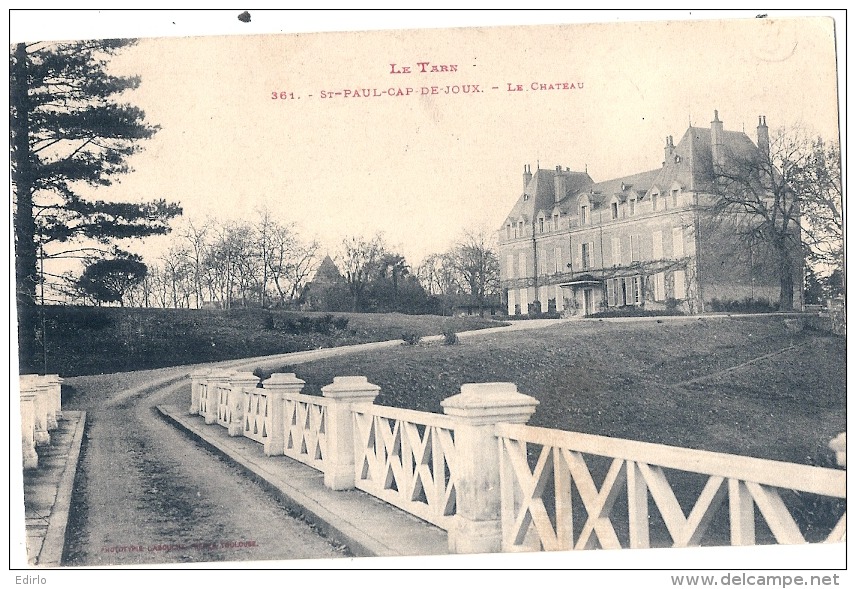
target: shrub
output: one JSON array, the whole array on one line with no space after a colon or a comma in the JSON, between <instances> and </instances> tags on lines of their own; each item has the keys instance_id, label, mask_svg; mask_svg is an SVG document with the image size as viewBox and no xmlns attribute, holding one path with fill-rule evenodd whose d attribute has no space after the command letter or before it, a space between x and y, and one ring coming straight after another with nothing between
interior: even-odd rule
<instances>
[{"instance_id":1,"label":"shrub","mask_svg":"<svg viewBox=\"0 0 856 589\"><path fill-rule=\"evenodd\" d=\"M332 323L334 328L338 330L344 330L348 327L349 319L346 317L338 317L333 319Z\"/></svg>"},{"instance_id":2,"label":"shrub","mask_svg":"<svg viewBox=\"0 0 856 589\"><path fill-rule=\"evenodd\" d=\"M622 307L620 308L614 308L589 315L590 318L607 318L630 317L645 317L668 316L679 316L685 314L677 309L672 310L664 309L648 309L641 307Z\"/></svg>"},{"instance_id":3,"label":"shrub","mask_svg":"<svg viewBox=\"0 0 856 589\"><path fill-rule=\"evenodd\" d=\"M325 334L329 334L333 327L333 314L327 314L314 319L314 330L320 333Z\"/></svg>"},{"instance_id":4,"label":"shrub","mask_svg":"<svg viewBox=\"0 0 856 589\"><path fill-rule=\"evenodd\" d=\"M269 379L272 373L268 370L264 369L260 367L256 367L252 373L255 376L261 380L257 385L257 389L262 387L262 381Z\"/></svg>"},{"instance_id":5,"label":"shrub","mask_svg":"<svg viewBox=\"0 0 856 589\"><path fill-rule=\"evenodd\" d=\"M419 344L421 340L421 335L415 332L411 331L406 331L402 333L402 339L406 345L413 346Z\"/></svg>"},{"instance_id":6,"label":"shrub","mask_svg":"<svg viewBox=\"0 0 856 589\"><path fill-rule=\"evenodd\" d=\"M459 343L459 339L455 331L448 329L443 330L444 342L445 345L454 345Z\"/></svg>"}]
</instances>

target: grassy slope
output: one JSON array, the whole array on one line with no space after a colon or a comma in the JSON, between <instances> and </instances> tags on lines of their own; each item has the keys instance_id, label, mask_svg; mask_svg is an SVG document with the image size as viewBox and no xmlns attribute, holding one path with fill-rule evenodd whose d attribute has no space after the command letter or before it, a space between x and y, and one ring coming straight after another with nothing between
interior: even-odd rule
<instances>
[{"instance_id":1,"label":"grassy slope","mask_svg":"<svg viewBox=\"0 0 856 589\"><path fill-rule=\"evenodd\" d=\"M292 368L307 383L306 392L317 394L335 375L362 374L383 388L377 403L440 412L440 400L456 393L465 382L512 381L521 392L535 396L541 403L530 423L541 426L811 464L825 452L826 442L845 428L845 340L807 331L793 335L786 332L780 318L756 318L745 320L706 320L683 323L572 323L535 331L493 335L465 340L458 346L422 346L323 360ZM794 350L722 375L722 370L791 345L801 346ZM692 379L700 379L683 386L674 384Z\"/></svg>"},{"instance_id":2,"label":"grassy slope","mask_svg":"<svg viewBox=\"0 0 856 589\"><path fill-rule=\"evenodd\" d=\"M287 317L324 315L319 313L300 314L252 309L226 311L214 310L134 309L78 307L47 307L46 313L48 352L48 371L68 376L120 372L283 353L303 350L401 338L403 331L417 332L421 335L440 334L446 328L461 331L501 325L489 319L428 316L411 316L399 314L359 314L337 313L335 317L346 316L349 320L346 329L327 334L316 333L290 334L281 329L265 329L265 318L272 314L279 323Z\"/></svg>"}]
</instances>

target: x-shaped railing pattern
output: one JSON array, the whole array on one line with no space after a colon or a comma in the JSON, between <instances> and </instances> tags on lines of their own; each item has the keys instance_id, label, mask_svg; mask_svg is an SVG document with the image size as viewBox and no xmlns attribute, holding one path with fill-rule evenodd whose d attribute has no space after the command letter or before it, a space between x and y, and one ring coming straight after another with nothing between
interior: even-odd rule
<instances>
[{"instance_id":1,"label":"x-shaped railing pattern","mask_svg":"<svg viewBox=\"0 0 856 589\"><path fill-rule=\"evenodd\" d=\"M245 389L244 396L244 436L263 444L271 431L270 422L270 417L268 407L268 397L262 389L253 389L252 392Z\"/></svg>"},{"instance_id":2,"label":"x-shaped railing pattern","mask_svg":"<svg viewBox=\"0 0 856 589\"><path fill-rule=\"evenodd\" d=\"M442 424L429 424L359 411L354 413L356 448L356 487L378 497L443 529L448 529L456 507L455 484L456 465L452 423L434 414L431 419ZM413 419L417 412L373 406L370 411L403 412Z\"/></svg>"},{"instance_id":3,"label":"x-shaped railing pattern","mask_svg":"<svg viewBox=\"0 0 856 589\"><path fill-rule=\"evenodd\" d=\"M842 471L595 436L501 423L497 428L500 449L503 543L503 550L560 550L600 548L642 548L650 546L649 497L656 507L675 547L698 545L723 506L727 502L731 545L753 545L756 541L756 509L779 544L805 544L806 539L779 493L782 488L841 498L845 497L845 475ZM708 476L688 515L683 509L663 467ZM616 530L613 509L622 493L627 499L626 525L621 525L629 531L622 543ZM610 462L599 486L583 454L605 456ZM572 484L587 516L577 532L574 527ZM846 513L827 536L826 541L844 541L846 534ZM541 447L531 469L527 452L528 444ZM550 497L552 518L544 497Z\"/></svg>"},{"instance_id":4,"label":"x-shaped railing pattern","mask_svg":"<svg viewBox=\"0 0 856 589\"><path fill-rule=\"evenodd\" d=\"M327 435L326 421L327 409L326 405L313 403L309 400L290 398L286 397L285 402L285 443L284 454L319 470L323 470L323 461L327 451L326 445Z\"/></svg>"},{"instance_id":5,"label":"x-shaped railing pattern","mask_svg":"<svg viewBox=\"0 0 856 589\"><path fill-rule=\"evenodd\" d=\"M218 424L228 428L231 421L231 409L229 401L231 392L231 388L227 386L217 386L218 396Z\"/></svg>"}]
</instances>

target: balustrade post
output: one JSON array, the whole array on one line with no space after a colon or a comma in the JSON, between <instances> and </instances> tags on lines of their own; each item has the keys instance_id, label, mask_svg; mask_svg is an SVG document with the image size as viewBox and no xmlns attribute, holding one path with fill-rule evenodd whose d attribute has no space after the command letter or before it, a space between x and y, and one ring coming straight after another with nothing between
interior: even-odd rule
<instances>
[{"instance_id":1,"label":"balustrade post","mask_svg":"<svg viewBox=\"0 0 856 589\"><path fill-rule=\"evenodd\" d=\"M264 444L264 452L266 456L280 455L284 453L285 445L286 417L285 412L286 398L287 394L300 394L306 381L300 379L293 373L273 373L269 379L262 382L266 393L270 428Z\"/></svg>"},{"instance_id":2,"label":"balustrade post","mask_svg":"<svg viewBox=\"0 0 856 589\"><path fill-rule=\"evenodd\" d=\"M31 390L35 393L34 400L34 404L35 442L37 446L50 445L50 435L48 429L49 425L48 421L49 403L49 387L46 383L39 381L32 386Z\"/></svg>"},{"instance_id":3,"label":"balustrade post","mask_svg":"<svg viewBox=\"0 0 856 589\"><path fill-rule=\"evenodd\" d=\"M219 403L220 389L221 385L225 385L232 373L223 370L212 372L207 379L207 400L206 409L204 414L205 420L205 424L215 424L218 420Z\"/></svg>"},{"instance_id":4,"label":"balustrade post","mask_svg":"<svg viewBox=\"0 0 856 589\"><path fill-rule=\"evenodd\" d=\"M456 418L457 423L454 431L457 475L456 480L456 514L448 535L450 552L455 553L481 553L500 552L502 545L500 466L499 446L495 433L497 423L526 423L539 403L535 398L518 392L515 383L501 383L462 384L461 392L440 402L445 413Z\"/></svg>"},{"instance_id":5,"label":"balustrade post","mask_svg":"<svg viewBox=\"0 0 856 589\"><path fill-rule=\"evenodd\" d=\"M242 436L244 429L243 425L244 393L244 389L255 389L260 379L255 375L249 372L235 372L229 378L229 382L231 389L228 402L230 415L228 426L228 435L232 437Z\"/></svg>"},{"instance_id":6,"label":"balustrade post","mask_svg":"<svg viewBox=\"0 0 856 589\"><path fill-rule=\"evenodd\" d=\"M846 432L842 432L830 441L828 445L831 450L835 453L836 461L839 466L846 468Z\"/></svg>"},{"instance_id":7,"label":"balustrade post","mask_svg":"<svg viewBox=\"0 0 856 589\"><path fill-rule=\"evenodd\" d=\"M22 430L22 441L23 467L27 469L38 468L38 456L35 446L35 399L36 393L31 390L22 390L20 394L20 403Z\"/></svg>"},{"instance_id":8,"label":"balustrade post","mask_svg":"<svg viewBox=\"0 0 856 589\"><path fill-rule=\"evenodd\" d=\"M334 383L322 387L322 395L331 400L327 408L327 454L324 458L324 485L333 490L345 490L354 488L356 475L355 470L355 453L356 439L352 412L354 405L362 403L373 403L380 390L379 386L371 383L363 376L334 377Z\"/></svg>"},{"instance_id":9,"label":"balustrade post","mask_svg":"<svg viewBox=\"0 0 856 589\"><path fill-rule=\"evenodd\" d=\"M46 381L50 386L50 401L53 407L53 412L54 414L53 421L55 425L58 420L62 418L62 406L61 387L64 380L57 374L50 374L45 376Z\"/></svg>"},{"instance_id":10,"label":"balustrade post","mask_svg":"<svg viewBox=\"0 0 856 589\"><path fill-rule=\"evenodd\" d=\"M196 415L200 413L200 400L202 388L211 371L209 370L201 370L191 373L191 401L189 411L190 415Z\"/></svg>"}]
</instances>

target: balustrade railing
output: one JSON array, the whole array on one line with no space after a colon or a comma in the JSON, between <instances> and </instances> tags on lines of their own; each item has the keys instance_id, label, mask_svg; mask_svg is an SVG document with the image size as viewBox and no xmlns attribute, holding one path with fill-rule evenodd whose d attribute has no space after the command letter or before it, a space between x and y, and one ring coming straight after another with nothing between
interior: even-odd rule
<instances>
[{"instance_id":1,"label":"balustrade railing","mask_svg":"<svg viewBox=\"0 0 856 589\"><path fill-rule=\"evenodd\" d=\"M652 546L652 521L659 520L663 523L658 543L676 547L699 545L717 520L720 533L727 529L731 545L754 545L758 530L769 531L769 541L785 544L806 543L805 524L798 524L785 499L783 491L791 490L805 497L845 498L845 471L577 433L501 423L495 428L500 448L503 543L503 551L605 548L642 548ZM835 515L820 540L843 541L846 528L846 515ZM593 466L598 456L603 463L599 468ZM658 509L656 514L649 512L651 502ZM626 505L618 501L623 495Z\"/></svg>"},{"instance_id":2,"label":"balustrade railing","mask_svg":"<svg viewBox=\"0 0 856 589\"><path fill-rule=\"evenodd\" d=\"M358 489L448 531L450 551L458 553L666 546L844 541L846 532L844 471L526 426L539 401L518 391L513 383L463 384L460 393L442 401L443 415L373 404L380 388L359 376L339 377L322 389L323 397L301 394L304 382L292 374L274 374L258 389L256 376L246 373L194 373L191 406L209 422L229 427L230 435L243 435L263 445L265 455L285 455L323 472L325 486L333 490ZM843 436L831 442L840 464L847 462ZM825 510L825 521L816 515Z\"/></svg>"},{"instance_id":3,"label":"balustrade railing","mask_svg":"<svg viewBox=\"0 0 856 589\"><path fill-rule=\"evenodd\" d=\"M355 487L360 489L448 531L456 510L456 459L454 434L455 420L449 416L375 405L363 404L354 407L353 412L355 439Z\"/></svg>"},{"instance_id":4,"label":"balustrade railing","mask_svg":"<svg viewBox=\"0 0 856 589\"><path fill-rule=\"evenodd\" d=\"M25 468L36 468L38 464L38 454L35 447L49 445L51 441L50 432L58 428L58 420L62 417L61 406L61 384L64 380L55 374L50 375L22 375L19 380L20 386L20 406L22 422L22 445L23 463Z\"/></svg>"}]
</instances>

